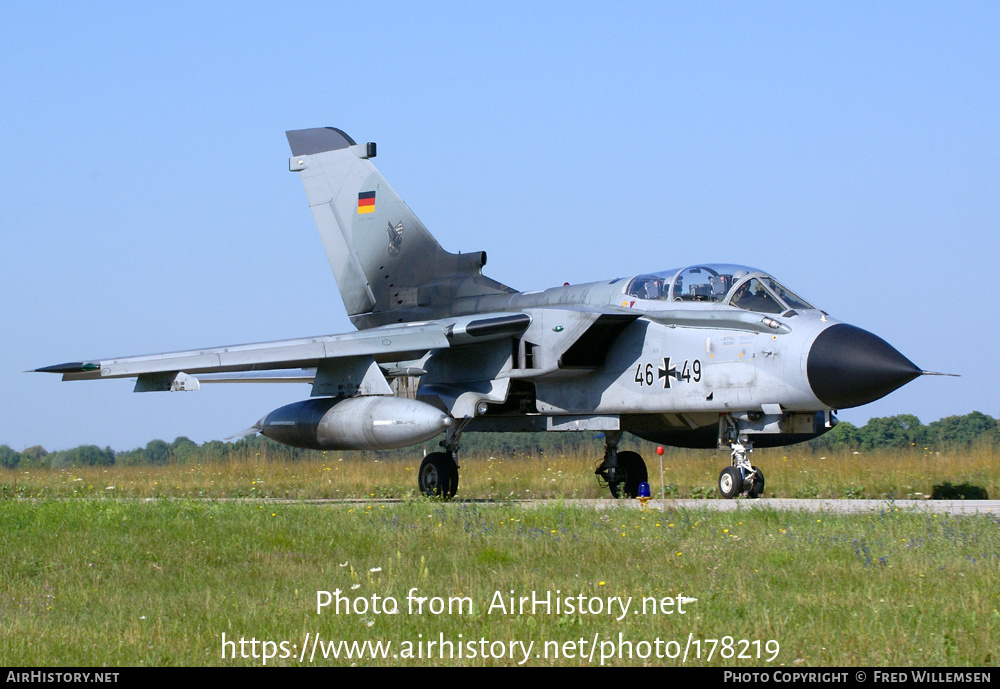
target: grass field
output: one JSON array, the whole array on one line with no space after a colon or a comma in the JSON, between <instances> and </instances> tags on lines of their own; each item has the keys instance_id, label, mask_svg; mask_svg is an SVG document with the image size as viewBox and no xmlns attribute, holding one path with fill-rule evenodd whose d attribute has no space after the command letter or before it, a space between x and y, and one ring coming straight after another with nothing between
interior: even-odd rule
<instances>
[{"instance_id":1,"label":"grass field","mask_svg":"<svg viewBox=\"0 0 1000 689\"><path fill-rule=\"evenodd\" d=\"M416 490L416 473L422 456L416 448L412 460L380 460L357 453L317 453L313 459L289 461L249 452L220 463L193 465L0 470L0 497L76 497L101 495L123 497L253 497L318 498L414 497ZM796 447L754 451L752 459L766 474L766 497L819 498L930 498L935 486L946 484L979 486L994 498L1000 495L1000 463L992 447L960 452L933 452L919 448L906 452L818 454ZM459 497L480 499L609 497L607 490L598 486L593 471L604 445L595 440L593 456L568 455L503 458L463 455ZM647 461L652 494L683 498L716 498L718 472L729 463L728 453L705 451L669 451L663 458L663 480L661 485L659 460L652 445L645 443L638 447Z\"/></svg>"},{"instance_id":2,"label":"grass field","mask_svg":"<svg viewBox=\"0 0 1000 689\"><path fill-rule=\"evenodd\" d=\"M285 463L254 456L220 465L36 471L0 472L0 615L0 664L12 666L253 665L297 665L302 654L314 665L681 665L734 666L914 665L995 666L1000 627L1000 520L997 516L951 517L898 512L889 500L878 515L849 516L746 510L723 514L706 511L599 510L556 502L535 509L519 505L511 497L603 497L587 460L561 457L542 460L469 458L463 464L461 495L494 502L446 503L411 496L416 462L369 463L332 454L314 461ZM911 497L943 482L976 484L998 495L992 455L920 455L819 457L773 452L754 454L768 475L768 494L796 497ZM671 496L709 496L725 455L682 453L663 460ZM365 497L404 496L399 503L273 504L254 497ZM529 607L531 594L560 601L561 610ZM390 644L388 648L328 646L339 641ZM656 455L648 453L653 491L659 489ZM530 598L527 610L510 610L510 596ZM410 611L410 590L425 599L422 612ZM317 614L318 592L329 592L331 604ZM239 501L212 501L204 497L245 497Z\"/></svg>"},{"instance_id":3,"label":"grass field","mask_svg":"<svg viewBox=\"0 0 1000 689\"><path fill-rule=\"evenodd\" d=\"M582 665L603 663L614 665L680 665L681 658L654 657L657 638L663 655L688 647L688 665L782 665L994 665L1000 629L1000 521L996 517L952 518L892 511L860 517L753 511L724 514L693 511L596 510L559 504L531 510L511 503L469 504L416 500L393 504L284 505L184 500L129 501L86 499L0 502L0 664L82 666L263 664L264 640L273 642L269 664L296 664L307 639L390 642L398 655L408 642L445 639L454 642L534 642L528 664ZM657 612L582 614L491 609L496 596L546 595L602 600L617 597L657 600ZM425 658L313 658L313 664L399 665L518 664L523 650L497 658L444 659L413 645ZM345 606L317 614L317 591L341 591ZM432 615L433 598L469 600L464 608ZM410 614L406 597L413 588L428 600L422 614ZM375 614L373 595L398 602L399 614ZM708 658L710 639L733 638ZM682 615L676 607L677 595L689 598ZM658 605L665 598L673 599L671 615ZM223 633L233 644L224 660ZM688 639L702 642L698 659ZM620 641L631 641L631 659Z\"/></svg>"}]
</instances>

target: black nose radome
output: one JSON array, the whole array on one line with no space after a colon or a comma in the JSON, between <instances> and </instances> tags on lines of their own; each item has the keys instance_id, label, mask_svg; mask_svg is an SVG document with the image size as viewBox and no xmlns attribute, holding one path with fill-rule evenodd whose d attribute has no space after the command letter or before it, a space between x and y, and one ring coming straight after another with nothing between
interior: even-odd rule
<instances>
[{"instance_id":1,"label":"black nose radome","mask_svg":"<svg viewBox=\"0 0 1000 689\"><path fill-rule=\"evenodd\" d=\"M807 363L807 374L810 386L819 400L833 409L845 409L869 403L882 397L921 375L921 370L888 343L871 333L848 324L836 324L821 332L810 348Z\"/></svg>"}]
</instances>

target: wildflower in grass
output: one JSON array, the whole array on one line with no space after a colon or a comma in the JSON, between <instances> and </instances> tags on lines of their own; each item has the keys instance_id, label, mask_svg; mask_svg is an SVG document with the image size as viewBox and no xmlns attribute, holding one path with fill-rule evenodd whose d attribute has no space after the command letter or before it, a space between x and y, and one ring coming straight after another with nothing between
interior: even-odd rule
<instances>
[{"instance_id":1,"label":"wildflower in grass","mask_svg":"<svg viewBox=\"0 0 1000 689\"><path fill-rule=\"evenodd\" d=\"M369 572L374 573L383 571L381 567L373 567L375 568L370 568Z\"/></svg>"},{"instance_id":2,"label":"wildflower in grass","mask_svg":"<svg viewBox=\"0 0 1000 689\"><path fill-rule=\"evenodd\" d=\"M355 590L359 588L360 588L360 584L356 583L351 586L351 590Z\"/></svg>"}]
</instances>

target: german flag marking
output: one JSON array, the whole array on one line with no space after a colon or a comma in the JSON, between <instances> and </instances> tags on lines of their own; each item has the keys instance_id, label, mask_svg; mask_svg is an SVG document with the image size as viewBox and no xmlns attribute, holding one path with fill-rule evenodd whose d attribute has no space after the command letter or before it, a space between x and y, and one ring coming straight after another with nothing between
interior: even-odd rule
<instances>
[{"instance_id":1,"label":"german flag marking","mask_svg":"<svg viewBox=\"0 0 1000 689\"><path fill-rule=\"evenodd\" d=\"M375 199L376 191L369 191L367 192L360 192L358 195L358 213L361 214L372 213L375 209Z\"/></svg>"}]
</instances>

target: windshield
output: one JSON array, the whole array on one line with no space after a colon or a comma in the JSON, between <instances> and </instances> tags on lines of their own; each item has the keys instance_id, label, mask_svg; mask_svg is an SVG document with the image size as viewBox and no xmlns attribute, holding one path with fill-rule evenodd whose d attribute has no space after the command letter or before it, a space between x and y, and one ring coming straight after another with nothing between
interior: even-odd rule
<instances>
[{"instance_id":1,"label":"windshield","mask_svg":"<svg viewBox=\"0 0 1000 689\"><path fill-rule=\"evenodd\" d=\"M792 309L811 309L815 308L803 300L769 276L761 275L745 280L737 285L730 300L730 305L746 310L774 314L779 314Z\"/></svg>"},{"instance_id":2,"label":"windshield","mask_svg":"<svg viewBox=\"0 0 1000 689\"><path fill-rule=\"evenodd\" d=\"M765 313L778 314L785 310L779 302L768 291L758 279L752 279L743 283L737 288L731 301L732 305L742 309Z\"/></svg>"},{"instance_id":3,"label":"windshield","mask_svg":"<svg viewBox=\"0 0 1000 689\"><path fill-rule=\"evenodd\" d=\"M766 277L762 279L769 289L774 293L790 308L807 309L811 309L815 308L807 302L799 297L772 278Z\"/></svg>"}]
</instances>

